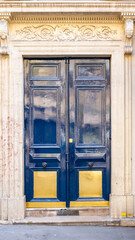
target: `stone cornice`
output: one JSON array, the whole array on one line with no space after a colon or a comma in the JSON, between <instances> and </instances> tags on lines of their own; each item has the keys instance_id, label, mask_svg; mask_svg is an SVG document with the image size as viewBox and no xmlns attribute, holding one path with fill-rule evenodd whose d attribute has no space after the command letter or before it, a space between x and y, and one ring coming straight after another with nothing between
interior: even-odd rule
<instances>
[{"instance_id":1,"label":"stone cornice","mask_svg":"<svg viewBox=\"0 0 135 240\"><path fill-rule=\"evenodd\" d=\"M115 13L122 12L125 10L124 9L129 12L135 12L135 1L104 1L100 2L94 1L73 1L75 2L69 1L62 1L58 0L60 1L0 1L0 6L1 12L50 12L85 12L102 12Z\"/></svg>"}]
</instances>

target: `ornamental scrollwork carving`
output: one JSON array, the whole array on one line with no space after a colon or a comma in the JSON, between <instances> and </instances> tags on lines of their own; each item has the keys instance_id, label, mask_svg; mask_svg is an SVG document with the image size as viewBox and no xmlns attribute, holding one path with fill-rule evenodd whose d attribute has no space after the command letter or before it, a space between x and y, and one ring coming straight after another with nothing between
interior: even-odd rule
<instances>
[{"instance_id":1,"label":"ornamental scrollwork carving","mask_svg":"<svg viewBox=\"0 0 135 240\"><path fill-rule=\"evenodd\" d=\"M8 32L8 24L6 20L0 20L0 38L3 40L7 38Z\"/></svg>"},{"instance_id":2,"label":"ornamental scrollwork carving","mask_svg":"<svg viewBox=\"0 0 135 240\"><path fill-rule=\"evenodd\" d=\"M127 55L131 55L133 50L133 42L134 26L135 14L131 12L128 13L128 12L124 13L121 14L125 23L125 54Z\"/></svg>"},{"instance_id":3,"label":"ornamental scrollwork carving","mask_svg":"<svg viewBox=\"0 0 135 240\"><path fill-rule=\"evenodd\" d=\"M125 54L128 55L132 54L133 49L132 45L133 39L134 26L133 19L126 19L125 22Z\"/></svg>"},{"instance_id":4,"label":"ornamental scrollwork carving","mask_svg":"<svg viewBox=\"0 0 135 240\"><path fill-rule=\"evenodd\" d=\"M1 21L0 19L0 54L3 55L7 55L8 53L8 46L7 48L8 42L8 38L7 40L8 36L8 24L7 20L2 19Z\"/></svg>"},{"instance_id":5,"label":"ornamental scrollwork carving","mask_svg":"<svg viewBox=\"0 0 135 240\"><path fill-rule=\"evenodd\" d=\"M54 41L80 41L99 40L116 40L118 39L118 35L117 30L113 30L109 27L107 26L103 26L85 25L80 26L74 25L76 26L72 26L66 25L68 26L56 25L57 26L49 25L41 25L39 26L28 26L16 31L15 36L13 36L14 41L15 40L35 40Z\"/></svg>"},{"instance_id":6,"label":"ornamental scrollwork carving","mask_svg":"<svg viewBox=\"0 0 135 240\"><path fill-rule=\"evenodd\" d=\"M127 38L132 38L133 37L134 25L133 20L131 19L127 19L125 22L125 34Z\"/></svg>"}]
</instances>

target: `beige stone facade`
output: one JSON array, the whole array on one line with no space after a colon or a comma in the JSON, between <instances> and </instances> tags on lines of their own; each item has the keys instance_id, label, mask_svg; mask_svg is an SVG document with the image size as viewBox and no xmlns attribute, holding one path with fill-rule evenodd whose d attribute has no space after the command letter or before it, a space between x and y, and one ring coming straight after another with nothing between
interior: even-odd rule
<instances>
[{"instance_id":1,"label":"beige stone facade","mask_svg":"<svg viewBox=\"0 0 135 240\"><path fill-rule=\"evenodd\" d=\"M2 220L21 219L25 217L24 175L24 109L24 90L23 57L42 57L61 56L110 57L111 61L111 129L112 133L111 152L111 183L110 206L110 214L111 218L131 217L135 216L135 116L135 58L135 39L134 35L135 5L135 1L57 1L1 1L0 4L0 103L0 161L0 214Z\"/></svg>"}]
</instances>

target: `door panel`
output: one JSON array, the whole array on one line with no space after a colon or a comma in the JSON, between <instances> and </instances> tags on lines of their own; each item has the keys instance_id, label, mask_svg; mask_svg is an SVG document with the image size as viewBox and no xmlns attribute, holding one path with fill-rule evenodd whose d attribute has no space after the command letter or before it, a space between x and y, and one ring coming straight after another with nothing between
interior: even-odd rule
<instances>
[{"instance_id":1,"label":"door panel","mask_svg":"<svg viewBox=\"0 0 135 240\"><path fill-rule=\"evenodd\" d=\"M72 59L70 62L70 112L70 137L73 141L70 145L70 199L71 203L70 206L86 206L86 201L109 201L110 185L110 90L109 67L109 60L80 59Z\"/></svg>"},{"instance_id":2,"label":"door panel","mask_svg":"<svg viewBox=\"0 0 135 240\"><path fill-rule=\"evenodd\" d=\"M43 60L25 60L25 80L26 78L25 87L25 148L26 182L25 186L27 202L55 202L60 202L59 206L65 206L66 196L66 185L65 152L65 64L64 60L51 61Z\"/></svg>"},{"instance_id":3,"label":"door panel","mask_svg":"<svg viewBox=\"0 0 135 240\"><path fill-rule=\"evenodd\" d=\"M109 198L110 188L110 88L109 63L109 59L68 59L30 60L28 59L24 60L25 74L25 190L27 203L27 207L42 206L40 207L90 206L94 203L101 206L106 205Z\"/></svg>"}]
</instances>

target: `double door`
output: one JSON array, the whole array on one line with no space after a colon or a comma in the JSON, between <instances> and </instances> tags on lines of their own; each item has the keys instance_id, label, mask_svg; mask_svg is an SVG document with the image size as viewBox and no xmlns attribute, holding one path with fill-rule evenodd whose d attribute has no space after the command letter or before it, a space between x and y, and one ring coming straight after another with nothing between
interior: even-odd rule
<instances>
[{"instance_id":1,"label":"double door","mask_svg":"<svg viewBox=\"0 0 135 240\"><path fill-rule=\"evenodd\" d=\"M55 59L24 59L25 90L25 101L24 105L25 121L25 190L27 207L72 207L95 206L107 206L109 198L110 188L110 141L111 137L110 124L110 92L109 59L79 58L59 58Z\"/></svg>"}]
</instances>

